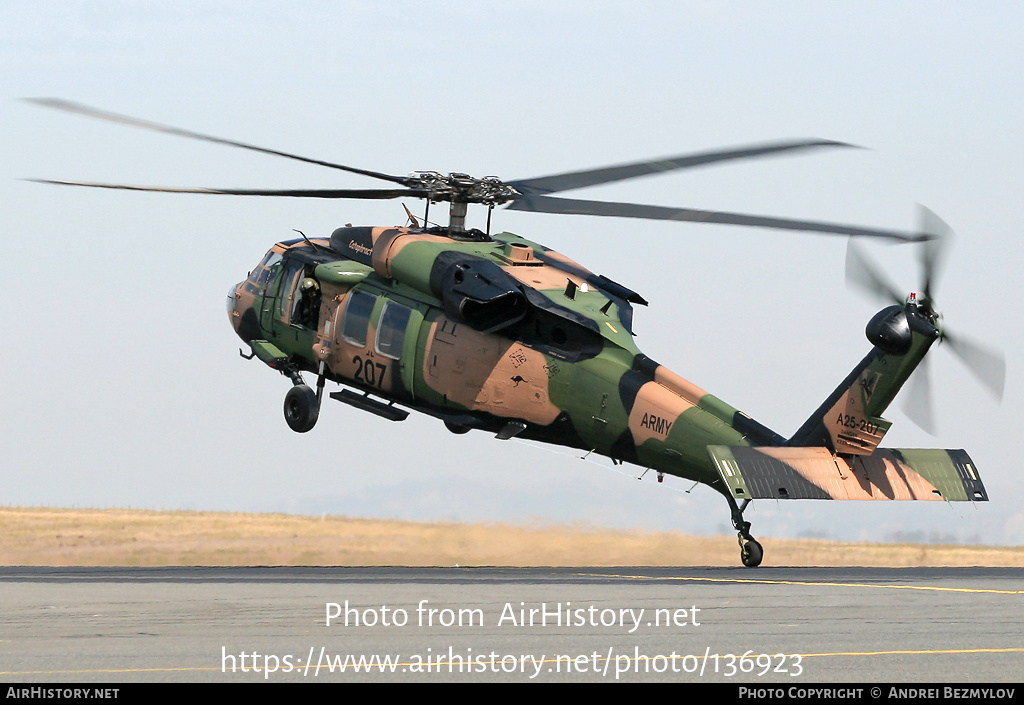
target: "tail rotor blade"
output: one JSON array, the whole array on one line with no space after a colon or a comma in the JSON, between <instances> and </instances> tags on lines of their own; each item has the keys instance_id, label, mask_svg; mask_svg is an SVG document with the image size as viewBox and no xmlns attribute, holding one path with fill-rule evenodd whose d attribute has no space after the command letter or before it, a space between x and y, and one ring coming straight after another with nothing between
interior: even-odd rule
<instances>
[{"instance_id":1,"label":"tail rotor blade","mask_svg":"<svg viewBox=\"0 0 1024 705\"><path fill-rule=\"evenodd\" d=\"M952 241L954 234L951 228L931 210L922 205L918 205L919 215L920 232L930 235L930 239L922 241L919 246L919 250L923 276L923 288L922 292L925 300L930 303L934 301L934 290L936 281L944 261L944 255Z\"/></svg>"},{"instance_id":2,"label":"tail rotor blade","mask_svg":"<svg viewBox=\"0 0 1024 705\"><path fill-rule=\"evenodd\" d=\"M1001 402L1005 384L1005 357L1003 353L958 335L954 336L944 331L943 336L944 342L948 343L950 348L987 389Z\"/></svg>"},{"instance_id":3,"label":"tail rotor blade","mask_svg":"<svg viewBox=\"0 0 1024 705\"><path fill-rule=\"evenodd\" d=\"M863 251L856 245L851 238L848 244L846 260L846 280L848 285L854 285L873 296L886 302L900 304L904 303L904 298L882 273L879 267L865 255Z\"/></svg>"},{"instance_id":4,"label":"tail rotor blade","mask_svg":"<svg viewBox=\"0 0 1024 705\"><path fill-rule=\"evenodd\" d=\"M926 357L914 372L909 380L907 392L901 407L908 418L925 431L933 436L937 434L937 427L935 419L930 370L929 358Z\"/></svg>"}]
</instances>

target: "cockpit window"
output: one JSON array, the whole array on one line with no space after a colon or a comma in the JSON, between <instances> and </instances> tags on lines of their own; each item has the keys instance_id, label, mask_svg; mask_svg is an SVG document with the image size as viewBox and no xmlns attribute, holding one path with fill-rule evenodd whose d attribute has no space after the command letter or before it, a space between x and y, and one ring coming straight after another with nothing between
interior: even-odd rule
<instances>
[{"instance_id":1,"label":"cockpit window","mask_svg":"<svg viewBox=\"0 0 1024 705\"><path fill-rule=\"evenodd\" d=\"M285 264L285 270L279 278L279 283L277 289L277 316L279 320L289 323L295 303L296 293L298 289L298 284L304 273L304 263L295 259L290 259Z\"/></svg>"},{"instance_id":2,"label":"cockpit window","mask_svg":"<svg viewBox=\"0 0 1024 705\"><path fill-rule=\"evenodd\" d=\"M280 267L283 258L281 254L271 251L264 258L257 267L253 269L248 278L245 285L245 289L251 293L256 294L264 294L267 284Z\"/></svg>"},{"instance_id":3,"label":"cockpit window","mask_svg":"<svg viewBox=\"0 0 1024 705\"><path fill-rule=\"evenodd\" d=\"M361 291L352 291L349 295L345 308L341 330L341 337L347 342L362 347L366 345L368 325L376 301L376 297Z\"/></svg>"}]
</instances>

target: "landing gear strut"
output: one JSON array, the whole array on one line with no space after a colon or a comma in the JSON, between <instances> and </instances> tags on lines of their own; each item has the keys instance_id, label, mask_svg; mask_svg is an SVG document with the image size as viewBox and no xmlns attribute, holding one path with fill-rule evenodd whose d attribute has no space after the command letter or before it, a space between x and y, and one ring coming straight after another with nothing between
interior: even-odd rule
<instances>
[{"instance_id":1,"label":"landing gear strut","mask_svg":"<svg viewBox=\"0 0 1024 705\"><path fill-rule=\"evenodd\" d=\"M758 567L763 560L763 549L760 543L749 533L751 524L743 519L743 512L751 500L744 500L742 506L738 506L733 498L727 495L727 499L730 505L732 522L734 527L738 532L738 541L740 548L740 556L742 564L747 567Z\"/></svg>"}]
</instances>

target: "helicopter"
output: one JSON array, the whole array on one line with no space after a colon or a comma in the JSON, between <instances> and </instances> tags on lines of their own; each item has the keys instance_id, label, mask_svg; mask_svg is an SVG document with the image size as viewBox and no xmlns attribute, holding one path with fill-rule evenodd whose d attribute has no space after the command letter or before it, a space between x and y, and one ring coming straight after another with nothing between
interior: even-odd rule
<instances>
[{"instance_id":1,"label":"helicopter","mask_svg":"<svg viewBox=\"0 0 1024 705\"><path fill-rule=\"evenodd\" d=\"M1001 396L1006 370L1001 356L940 326L934 295L936 275L950 228L923 206L920 227L914 232L695 209L555 197L565 191L721 162L853 146L832 140L805 139L748 146L516 180L422 171L400 176L315 159L116 114L58 99L27 99L39 105L112 122L306 162L392 183L388 189L235 189L181 188L38 179L42 183L126 190L277 197L378 200L412 198L426 202L422 217L405 208L405 226L340 226L328 236L298 237L275 243L244 280L229 288L227 317L248 353L291 382L282 406L286 423L296 433L310 432L317 423L328 382L342 387L326 397L397 423L416 411L438 419L451 433L487 432L502 440L519 438L574 448L657 471L711 486L726 499L744 567L760 566L764 553L743 513L755 499L988 501L988 495L972 459L964 450L879 448L892 423L881 416L909 379L912 398L928 406L927 374L911 375L935 343L943 340L996 396ZM491 231L492 212L497 206L535 212L715 223L848 236L847 279L889 303L866 324L870 351L790 438L784 437L643 354L634 342L633 307L649 305L639 293L541 244L512 233ZM925 279L919 293L902 296L852 242L861 236L917 244ZM487 208L486 230L465 227L470 205ZM430 222L430 206L448 203L447 225Z\"/></svg>"}]
</instances>

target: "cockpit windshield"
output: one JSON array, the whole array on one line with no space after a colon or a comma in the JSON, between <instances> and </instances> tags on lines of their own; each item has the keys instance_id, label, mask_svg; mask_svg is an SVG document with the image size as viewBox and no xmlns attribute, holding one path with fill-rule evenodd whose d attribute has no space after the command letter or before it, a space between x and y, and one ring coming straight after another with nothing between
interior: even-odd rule
<instances>
[{"instance_id":1,"label":"cockpit windshield","mask_svg":"<svg viewBox=\"0 0 1024 705\"><path fill-rule=\"evenodd\" d=\"M280 253L271 250L257 266L250 272L249 276L244 285L245 290L256 295L262 295L265 291L267 283L272 279L280 267L283 258Z\"/></svg>"}]
</instances>

